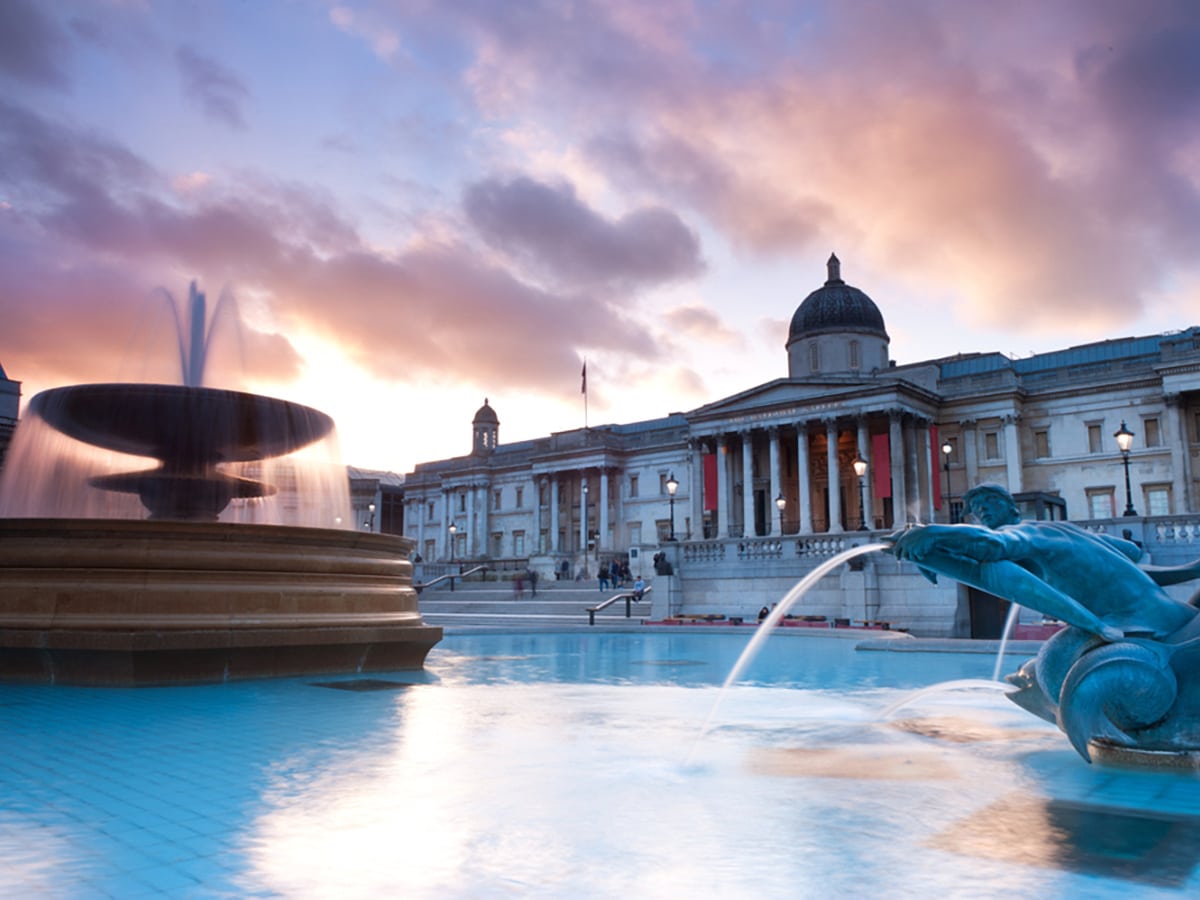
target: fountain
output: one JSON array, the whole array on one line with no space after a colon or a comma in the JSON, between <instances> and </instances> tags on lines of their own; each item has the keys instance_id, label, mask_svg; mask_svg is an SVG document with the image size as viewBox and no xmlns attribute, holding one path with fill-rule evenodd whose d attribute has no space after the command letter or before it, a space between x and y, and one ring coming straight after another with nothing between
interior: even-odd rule
<instances>
[{"instance_id":1,"label":"fountain","mask_svg":"<svg viewBox=\"0 0 1200 900\"><path fill-rule=\"evenodd\" d=\"M939 573L1062 621L1068 626L1045 642L1038 654L1007 679L1019 689L1008 695L1016 704L1059 726L1081 757L1090 762L1094 756L1145 765L1184 765L1196 768L1200 760L1200 607L1195 596L1190 603L1171 598L1163 588L1200 577L1200 562L1168 568L1137 564L1142 550L1135 544L1059 521L1022 521L1012 496L999 485L983 484L964 494L964 504L981 525L917 525L888 537L889 553L914 563L933 581Z\"/></svg>"},{"instance_id":2,"label":"fountain","mask_svg":"<svg viewBox=\"0 0 1200 900\"><path fill-rule=\"evenodd\" d=\"M419 668L443 631L422 622L411 582L410 539L352 530L345 470L331 461L304 457L333 433L333 421L323 413L293 402L202 385L208 348L204 295L193 284L189 294L190 334L179 338L184 384L82 384L48 390L34 396L14 438L0 492L0 679L114 685L162 684L327 672L356 672Z\"/></svg>"}]
</instances>

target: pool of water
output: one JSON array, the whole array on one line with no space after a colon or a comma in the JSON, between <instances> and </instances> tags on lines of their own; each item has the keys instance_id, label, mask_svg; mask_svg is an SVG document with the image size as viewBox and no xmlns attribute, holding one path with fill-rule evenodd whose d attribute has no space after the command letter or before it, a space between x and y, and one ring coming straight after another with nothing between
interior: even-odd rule
<instances>
[{"instance_id":1,"label":"pool of water","mask_svg":"<svg viewBox=\"0 0 1200 900\"><path fill-rule=\"evenodd\" d=\"M770 640L739 682L722 696L720 686L748 640L737 634L607 633L448 635L420 673L260 681L214 686L131 690L0 686L0 896L113 897L730 897L1194 896L1200 888L1200 779L1185 773L1132 771L1086 765L1056 729L1018 709L995 690L916 691L935 683L990 677L995 659L984 655L863 652L846 639L783 636ZM880 714L906 697L910 701L884 720Z\"/></svg>"}]
</instances>

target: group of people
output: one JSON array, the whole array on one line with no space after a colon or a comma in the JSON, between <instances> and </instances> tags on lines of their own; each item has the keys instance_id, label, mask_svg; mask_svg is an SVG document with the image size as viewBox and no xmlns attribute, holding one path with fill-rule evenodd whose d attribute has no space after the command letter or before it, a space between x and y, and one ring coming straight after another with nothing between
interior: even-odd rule
<instances>
[{"instance_id":1,"label":"group of people","mask_svg":"<svg viewBox=\"0 0 1200 900\"><path fill-rule=\"evenodd\" d=\"M611 588L616 588L628 585L632 580L632 574L628 564L614 557L610 562L599 565L598 580L599 590L603 591Z\"/></svg>"}]
</instances>

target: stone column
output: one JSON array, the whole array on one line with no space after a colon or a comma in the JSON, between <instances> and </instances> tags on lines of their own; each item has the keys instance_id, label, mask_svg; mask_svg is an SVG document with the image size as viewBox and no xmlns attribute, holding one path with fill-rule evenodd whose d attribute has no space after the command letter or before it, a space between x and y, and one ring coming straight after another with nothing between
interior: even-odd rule
<instances>
[{"instance_id":1,"label":"stone column","mask_svg":"<svg viewBox=\"0 0 1200 900\"><path fill-rule=\"evenodd\" d=\"M915 418L910 415L903 424L904 438L907 451L905 459L905 505L909 513L910 520L919 522L923 520L923 513L921 503L919 464L921 453L921 447L917 438L917 427Z\"/></svg>"},{"instance_id":2,"label":"stone column","mask_svg":"<svg viewBox=\"0 0 1200 900\"><path fill-rule=\"evenodd\" d=\"M1186 418L1186 407L1180 394L1172 393L1165 396L1168 413L1168 427L1164 429L1164 440L1169 443L1173 476L1172 503L1171 513L1185 512L1192 509L1192 488L1193 476L1188 438L1188 424Z\"/></svg>"},{"instance_id":3,"label":"stone column","mask_svg":"<svg viewBox=\"0 0 1200 900\"><path fill-rule=\"evenodd\" d=\"M687 539L695 540L703 538L704 508L704 447L702 442L694 439L690 444L690 451L688 478L689 504L691 511L691 517L686 534Z\"/></svg>"},{"instance_id":4,"label":"stone column","mask_svg":"<svg viewBox=\"0 0 1200 900\"><path fill-rule=\"evenodd\" d=\"M964 482L959 493L960 499L964 493L979 482L977 434L977 419L964 419L960 424L960 448L963 455Z\"/></svg>"},{"instance_id":5,"label":"stone column","mask_svg":"<svg viewBox=\"0 0 1200 900\"><path fill-rule=\"evenodd\" d=\"M742 433L742 474L743 496L743 526L742 535L747 538L755 536L754 519L753 462L753 432L749 430Z\"/></svg>"},{"instance_id":6,"label":"stone column","mask_svg":"<svg viewBox=\"0 0 1200 900\"><path fill-rule=\"evenodd\" d=\"M580 485L580 551L584 554L586 560L587 540L587 503L589 490L595 489L588 485L588 480L581 472Z\"/></svg>"},{"instance_id":7,"label":"stone column","mask_svg":"<svg viewBox=\"0 0 1200 900\"><path fill-rule=\"evenodd\" d=\"M781 482L779 440L779 431L778 427L772 427L769 432L770 495L767 500L770 523L768 534L772 536L778 536L782 534L781 520L782 515L775 505L775 498L781 495Z\"/></svg>"},{"instance_id":8,"label":"stone column","mask_svg":"<svg viewBox=\"0 0 1200 900\"><path fill-rule=\"evenodd\" d=\"M423 556L424 552L424 534L425 504L423 496L419 500L415 498L409 503L409 511L406 515L406 522L412 522L415 526L415 551Z\"/></svg>"},{"instance_id":9,"label":"stone column","mask_svg":"<svg viewBox=\"0 0 1200 900\"><path fill-rule=\"evenodd\" d=\"M811 475L809 457L809 444L808 427L806 422L798 422L797 427L797 502L799 510L799 534L812 534L813 530L811 498Z\"/></svg>"},{"instance_id":10,"label":"stone column","mask_svg":"<svg viewBox=\"0 0 1200 900\"><path fill-rule=\"evenodd\" d=\"M731 489L728 468L728 435L721 434L716 437L717 471L718 482L717 495L717 539L728 539L730 535L729 523L729 510L731 494Z\"/></svg>"},{"instance_id":11,"label":"stone column","mask_svg":"<svg viewBox=\"0 0 1200 900\"><path fill-rule=\"evenodd\" d=\"M900 527L909 522L908 506L906 500L906 481L905 474L907 450L905 444L903 431L902 412L897 410L889 411L889 434L892 492L893 519L892 527Z\"/></svg>"},{"instance_id":12,"label":"stone column","mask_svg":"<svg viewBox=\"0 0 1200 900\"><path fill-rule=\"evenodd\" d=\"M841 512L841 473L837 450L838 438L838 427L835 419L825 419L827 446L827 456L829 523L828 529L830 533L840 533L844 531L844 525Z\"/></svg>"},{"instance_id":13,"label":"stone column","mask_svg":"<svg viewBox=\"0 0 1200 900\"><path fill-rule=\"evenodd\" d=\"M475 510L477 486L472 484L467 486L466 497L466 546L464 555L469 558L476 555L477 539L476 531L477 521Z\"/></svg>"},{"instance_id":14,"label":"stone column","mask_svg":"<svg viewBox=\"0 0 1200 900\"><path fill-rule=\"evenodd\" d=\"M559 546L560 481L557 472L550 477L550 521L548 539L549 551L553 553L560 552L564 549Z\"/></svg>"},{"instance_id":15,"label":"stone column","mask_svg":"<svg viewBox=\"0 0 1200 900\"><path fill-rule=\"evenodd\" d=\"M874 517L873 488L874 468L871 453L871 443L867 419L865 415L859 417L857 431L857 448L859 456L867 463L866 473L861 483L860 494L860 514L863 522L869 529L874 527Z\"/></svg>"},{"instance_id":16,"label":"stone column","mask_svg":"<svg viewBox=\"0 0 1200 900\"><path fill-rule=\"evenodd\" d=\"M452 538L449 532L449 526L452 521L452 491L443 488L442 497L443 512L441 526L441 534L438 543L442 550L442 560L448 560L450 556L450 549L452 542Z\"/></svg>"},{"instance_id":17,"label":"stone column","mask_svg":"<svg viewBox=\"0 0 1200 900\"><path fill-rule=\"evenodd\" d=\"M597 540L597 551L602 552L607 549L608 541L609 511L608 507L609 489L609 477L607 468L601 468L600 473L599 524L598 523L599 536Z\"/></svg>"},{"instance_id":18,"label":"stone column","mask_svg":"<svg viewBox=\"0 0 1200 900\"><path fill-rule=\"evenodd\" d=\"M1020 416L1015 413L1004 417L1005 454L1006 476L1009 491L1014 494L1023 490L1023 469L1018 428Z\"/></svg>"},{"instance_id":19,"label":"stone column","mask_svg":"<svg viewBox=\"0 0 1200 900\"><path fill-rule=\"evenodd\" d=\"M490 481L484 481L479 487L480 504L479 517L479 544L474 545L479 548L479 556L488 556L492 551L492 538L490 524L492 518L488 514L492 508L492 485Z\"/></svg>"},{"instance_id":20,"label":"stone column","mask_svg":"<svg viewBox=\"0 0 1200 900\"><path fill-rule=\"evenodd\" d=\"M918 446L920 450L920 459L923 470L921 482L924 486L924 495L921 503L922 511L922 521L929 523L934 523L933 466L937 463L933 455L931 428L931 421L924 419L918 420L919 435Z\"/></svg>"}]
</instances>

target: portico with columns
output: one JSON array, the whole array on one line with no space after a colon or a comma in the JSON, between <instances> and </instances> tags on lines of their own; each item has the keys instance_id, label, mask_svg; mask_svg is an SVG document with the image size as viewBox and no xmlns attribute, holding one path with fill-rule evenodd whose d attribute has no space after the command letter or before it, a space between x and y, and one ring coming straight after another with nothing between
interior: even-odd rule
<instances>
[{"instance_id":1,"label":"portico with columns","mask_svg":"<svg viewBox=\"0 0 1200 900\"><path fill-rule=\"evenodd\" d=\"M1200 539L1200 522L1176 520L1200 512L1200 327L1160 336L1117 339L1016 360L997 353L967 353L898 366L890 358L890 342L880 310L865 293L844 283L836 255L828 262L828 279L795 309L786 339L787 375L699 407L647 421L576 429L507 445L499 440L499 419L487 401L475 416L470 455L418 465L403 484L420 552L433 563L487 560L492 567L594 576L598 564L640 550L675 558L675 604L706 612L733 594L761 604L752 590L777 591L829 554L912 523L952 522L966 489L982 481L997 482L1012 492L1051 499L1076 519L1116 517L1127 499L1113 432L1126 424L1137 436L1129 456L1136 516L1119 520L1119 528L1136 527L1147 512L1162 519L1153 534L1193 544ZM952 632L962 615L954 589L930 586L882 560L870 558L830 601L863 618L885 612L930 634Z\"/></svg>"}]
</instances>

